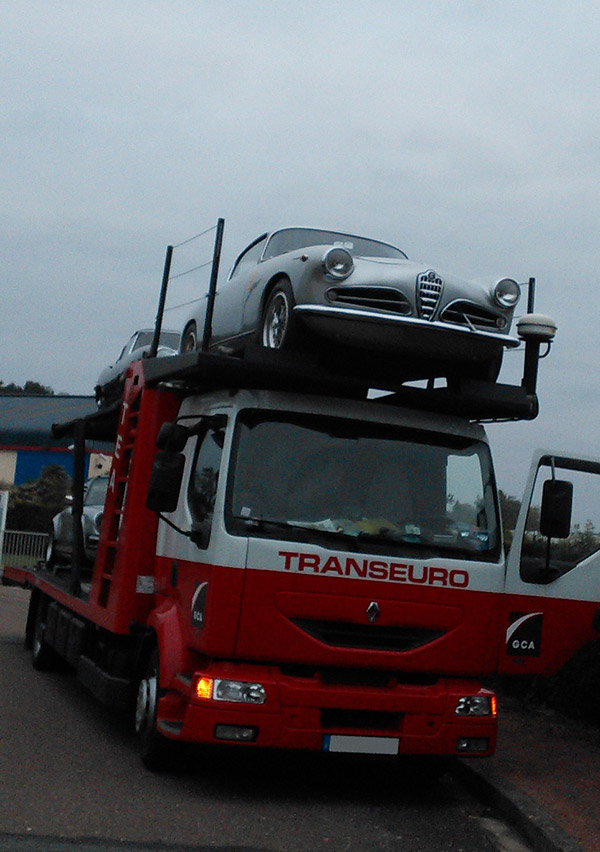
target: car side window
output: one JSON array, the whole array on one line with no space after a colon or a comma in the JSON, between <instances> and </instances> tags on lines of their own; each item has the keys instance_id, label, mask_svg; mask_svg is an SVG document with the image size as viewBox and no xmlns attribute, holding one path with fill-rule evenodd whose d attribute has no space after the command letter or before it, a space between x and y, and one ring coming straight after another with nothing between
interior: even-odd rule
<instances>
[{"instance_id":1,"label":"car side window","mask_svg":"<svg viewBox=\"0 0 600 852\"><path fill-rule=\"evenodd\" d=\"M230 278L233 278L239 274L242 270L246 270L251 266L256 265L260 259L266 241L266 237L260 239L239 256L235 263L231 273Z\"/></svg>"},{"instance_id":2,"label":"car side window","mask_svg":"<svg viewBox=\"0 0 600 852\"><path fill-rule=\"evenodd\" d=\"M223 443L223 430L219 428L209 428L204 434L199 436L194 459L191 476L188 488L188 503L192 517L195 530L201 533L199 547L207 547L209 542L217 490Z\"/></svg>"}]
</instances>

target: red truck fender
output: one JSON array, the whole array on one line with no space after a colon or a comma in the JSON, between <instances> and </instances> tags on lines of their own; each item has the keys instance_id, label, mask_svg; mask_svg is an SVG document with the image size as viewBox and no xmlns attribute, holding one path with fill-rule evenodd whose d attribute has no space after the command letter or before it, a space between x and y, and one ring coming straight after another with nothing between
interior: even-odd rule
<instances>
[{"instance_id":1,"label":"red truck fender","mask_svg":"<svg viewBox=\"0 0 600 852\"><path fill-rule=\"evenodd\" d=\"M179 673L194 671L194 661L184 643L179 611L174 600L165 600L156 607L149 615L147 625L154 632L159 653L160 667L160 683L163 688L172 689L175 685L175 679Z\"/></svg>"}]
</instances>

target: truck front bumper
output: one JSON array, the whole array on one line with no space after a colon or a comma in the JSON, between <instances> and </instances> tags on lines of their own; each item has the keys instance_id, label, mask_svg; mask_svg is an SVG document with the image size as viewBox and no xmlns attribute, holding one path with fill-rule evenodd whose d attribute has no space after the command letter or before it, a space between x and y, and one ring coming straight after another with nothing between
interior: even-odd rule
<instances>
[{"instance_id":1,"label":"truck front bumper","mask_svg":"<svg viewBox=\"0 0 600 852\"><path fill-rule=\"evenodd\" d=\"M225 742L273 748L414 755L467 756L489 756L495 752L497 730L494 695L476 682L465 679L440 679L431 684L399 683L392 674L387 684L379 686L338 682L326 682L315 676L289 676L272 667L213 664L210 669L181 680L180 689L166 693L159 701L157 727L165 736L182 741L216 744ZM259 704L219 700L212 697L199 697L196 689L199 679L208 677L262 685L266 700ZM490 706L490 712L484 715L459 715L456 711L460 702L474 697L477 705Z\"/></svg>"}]
</instances>

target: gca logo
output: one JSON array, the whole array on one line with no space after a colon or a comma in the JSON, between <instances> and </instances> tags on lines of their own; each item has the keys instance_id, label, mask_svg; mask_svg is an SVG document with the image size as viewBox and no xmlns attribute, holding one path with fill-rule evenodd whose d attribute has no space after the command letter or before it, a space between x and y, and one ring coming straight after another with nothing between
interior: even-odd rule
<instances>
[{"instance_id":1,"label":"gca logo","mask_svg":"<svg viewBox=\"0 0 600 852\"><path fill-rule=\"evenodd\" d=\"M533 613L511 613L511 622L506 633L506 653L511 656L539 656L541 647L543 616L543 612Z\"/></svg>"}]
</instances>

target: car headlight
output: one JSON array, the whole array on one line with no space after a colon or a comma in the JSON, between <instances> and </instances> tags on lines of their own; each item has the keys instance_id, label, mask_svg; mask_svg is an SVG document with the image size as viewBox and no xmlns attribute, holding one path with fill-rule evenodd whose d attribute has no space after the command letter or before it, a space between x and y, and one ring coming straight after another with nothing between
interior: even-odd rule
<instances>
[{"instance_id":1,"label":"car headlight","mask_svg":"<svg viewBox=\"0 0 600 852\"><path fill-rule=\"evenodd\" d=\"M102 521L103 516L103 512L100 512L95 515L94 520L94 524L96 528L97 531L100 532Z\"/></svg>"},{"instance_id":2,"label":"car headlight","mask_svg":"<svg viewBox=\"0 0 600 852\"><path fill-rule=\"evenodd\" d=\"M520 298L521 291L518 283L511 279L506 278L497 282L493 290L493 295L495 300L499 306L505 309L513 308L518 302Z\"/></svg>"},{"instance_id":3,"label":"car headlight","mask_svg":"<svg viewBox=\"0 0 600 852\"><path fill-rule=\"evenodd\" d=\"M327 250L323 258L323 266L327 274L339 280L347 278L352 272L354 268L354 262L351 253L343 247L336 246Z\"/></svg>"}]
</instances>

